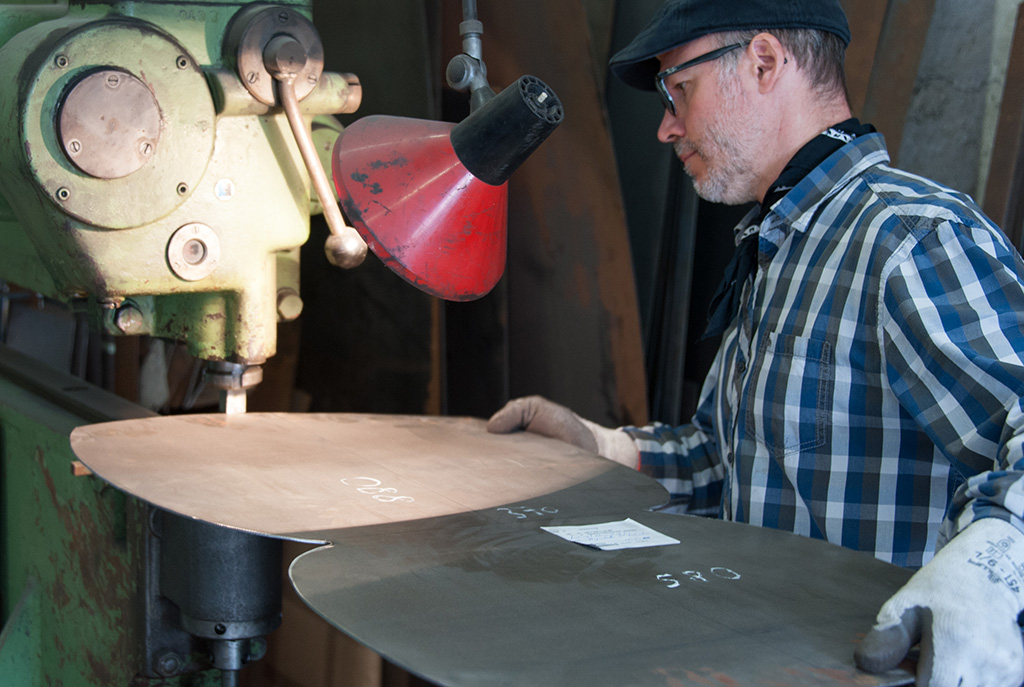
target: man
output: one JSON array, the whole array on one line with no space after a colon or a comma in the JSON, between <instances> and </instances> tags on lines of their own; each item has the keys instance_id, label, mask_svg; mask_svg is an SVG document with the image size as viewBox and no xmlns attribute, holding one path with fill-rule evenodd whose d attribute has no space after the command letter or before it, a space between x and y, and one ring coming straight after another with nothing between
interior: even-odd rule
<instances>
[{"instance_id":1,"label":"man","mask_svg":"<svg viewBox=\"0 0 1024 687\"><path fill-rule=\"evenodd\" d=\"M671 0L631 44L613 58L611 68L627 85L661 92L666 111L657 136L674 147L701 197L723 203L759 202L736 230L737 251L708 328L724 335L691 425L603 428L537 396L512 401L489 421L491 432L532 431L572 442L652 475L667 487L677 510L780 528L872 553L882 559L920 569L885 605L855 656L863 669L880 672L895 666L921 638L918 684L934 687L988 685L1016 687L1024 681L1024 653L1017 619L1024 606L1024 480L1024 264L1005 237L968 197L889 166L883 137L851 116L845 92L842 55L851 36L839 0Z\"/></svg>"}]
</instances>

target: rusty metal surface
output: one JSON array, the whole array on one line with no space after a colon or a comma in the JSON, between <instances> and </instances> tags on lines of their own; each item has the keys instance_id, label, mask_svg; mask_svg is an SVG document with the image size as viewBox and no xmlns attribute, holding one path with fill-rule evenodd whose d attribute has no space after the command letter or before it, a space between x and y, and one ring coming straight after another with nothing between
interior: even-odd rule
<instances>
[{"instance_id":1,"label":"rusty metal surface","mask_svg":"<svg viewBox=\"0 0 1024 687\"><path fill-rule=\"evenodd\" d=\"M94 473L120 489L161 508L212 523L304 541L329 541L326 532L343 528L436 517L521 502L586 483L597 503L614 504L626 510L661 504L667 496L659 485L634 471L603 460L561 442L527 434L500 437L486 433L482 419L393 415L248 413L243 415L184 415L100 424L77 428L71 435L72 450Z\"/></svg>"}]
</instances>

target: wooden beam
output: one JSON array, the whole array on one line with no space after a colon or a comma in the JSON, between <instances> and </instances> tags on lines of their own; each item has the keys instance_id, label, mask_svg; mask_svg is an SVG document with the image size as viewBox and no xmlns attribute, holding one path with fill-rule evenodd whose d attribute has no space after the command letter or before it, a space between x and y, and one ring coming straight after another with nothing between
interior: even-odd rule
<instances>
[{"instance_id":1,"label":"wooden beam","mask_svg":"<svg viewBox=\"0 0 1024 687\"><path fill-rule=\"evenodd\" d=\"M913 94L919 65L934 8L934 0L889 0L878 41L878 46L863 107L862 119L875 125L886 138L889 150L894 162L898 159L903 130Z\"/></svg>"},{"instance_id":2,"label":"wooden beam","mask_svg":"<svg viewBox=\"0 0 1024 687\"><path fill-rule=\"evenodd\" d=\"M846 54L846 64L847 86L851 108L855 115L862 112L867 98L873 68L889 0L842 0L842 4L847 16L850 27L852 39Z\"/></svg>"},{"instance_id":3,"label":"wooden beam","mask_svg":"<svg viewBox=\"0 0 1024 687\"><path fill-rule=\"evenodd\" d=\"M984 211L1004 229L1016 246L1021 246L1021 221L1024 216L1022 189L1024 185L1024 14L1018 13L1013 45L1007 69L1006 80L985 197Z\"/></svg>"},{"instance_id":4,"label":"wooden beam","mask_svg":"<svg viewBox=\"0 0 1024 687\"><path fill-rule=\"evenodd\" d=\"M564 104L566 119L508 182L510 191L508 287L509 291L510 394L541 393L567 405L591 420L607 424L645 421L648 414L639 318L625 217L609 130L594 65L586 12L580 0L519 0L513 3L496 2L480 3L479 14L485 28L484 56L492 86L498 91L524 74L533 74L551 86Z\"/></svg>"}]
</instances>

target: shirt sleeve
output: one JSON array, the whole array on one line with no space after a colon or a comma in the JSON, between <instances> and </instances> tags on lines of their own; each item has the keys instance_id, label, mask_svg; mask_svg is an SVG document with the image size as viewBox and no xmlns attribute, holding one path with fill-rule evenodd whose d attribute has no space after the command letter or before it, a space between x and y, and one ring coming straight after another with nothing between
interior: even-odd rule
<instances>
[{"instance_id":1,"label":"shirt sleeve","mask_svg":"<svg viewBox=\"0 0 1024 687\"><path fill-rule=\"evenodd\" d=\"M670 500L662 510L697 515L716 517L720 515L725 471L714 436L711 419L715 405L715 382L721 351L704 383L698 408L691 423L677 427L657 422L643 427L622 427L634 440L639 452L638 470L650 476L663 485L670 494Z\"/></svg>"},{"instance_id":2,"label":"shirt sleeve","mask_svg":"<svg viewBox=\"0 0 1024 687\"><path fill-rule=\"evenodd\" d=\"M940 533L939 545L980 518L997 516L1024 531L1024 360L1024 265L1004 235L995 227L946 221L918 239L885 279L881 295L883 340L888 379L904 411L910 413L935 446L935 460L947 459L955 472L956 489ZM928 469L925 455L920 469Z\"/></svg>"}]
</instances>

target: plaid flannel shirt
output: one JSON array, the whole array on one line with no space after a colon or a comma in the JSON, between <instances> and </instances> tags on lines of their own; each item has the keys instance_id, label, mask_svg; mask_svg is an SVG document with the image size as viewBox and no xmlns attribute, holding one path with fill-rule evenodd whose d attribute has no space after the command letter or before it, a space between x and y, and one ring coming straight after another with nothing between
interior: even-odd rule
<instances>
[{"instance_id":1,"label":"plaid flannel shirt","mask_svg":"<svg viewBox=\"0 0 1024 687\"><path fill-rule=\"evenodd\" d=\"M999 517L1024 530L1024 300L1024 263L1006 237L967 196L891 167L880 133L859 137L833 154L777 203L759 227L759 269L744 288L739 316L725 333L691 424L679 427L657 424L625 428L640 449L640 470L658 479L672 494L672 509L788 530L868 552L884 560L911 567L924 565L944 541L979 517ZM738 237L757 214L756 208L737 229Z\"/></svg>"}]
</instances>

